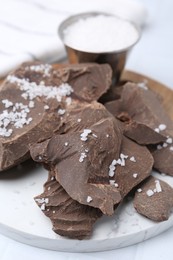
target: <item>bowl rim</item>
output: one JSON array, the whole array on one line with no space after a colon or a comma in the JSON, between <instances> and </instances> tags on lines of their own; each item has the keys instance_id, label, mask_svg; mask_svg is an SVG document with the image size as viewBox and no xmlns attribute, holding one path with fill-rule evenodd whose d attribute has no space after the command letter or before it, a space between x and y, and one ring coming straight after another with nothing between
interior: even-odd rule
<instances>
[{"instance_id":1,"label":"bowl rim","mask_svg":"<svg viewBox=\"0 0 173 260\"><path fill-rule=\"evenodd\" d=\"M87 53L99 54L118 53L126 52L132 48L133 46L137 44L141 37L141 30L139 26L133 22L129 20L119 16L118 15L106 12L90 11L92 12L84 12L73 15L71 15L62 21L58 27L58 34L64 45L67 47L80 52ZM81 49L77 49L65 43L64 38L63 31L69 26L76 22L80 19L82 18L84 19L90 17L99 16L97 15L101 15L115 17L119 19L127 22L133 26L137 32L138 35L137 36L136 40L131 44L124 48L116 50L105 52L106 51L101 52L89 51L85 51Z\"/></svg>"}]
</instances>

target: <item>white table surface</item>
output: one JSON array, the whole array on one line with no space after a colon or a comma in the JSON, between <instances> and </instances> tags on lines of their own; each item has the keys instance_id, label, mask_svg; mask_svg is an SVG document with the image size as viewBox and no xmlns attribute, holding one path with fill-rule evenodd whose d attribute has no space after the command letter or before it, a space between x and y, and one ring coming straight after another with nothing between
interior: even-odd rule
<instances>
[{"instance_id":1,"label":"white table surface","mask_svg":"<svg viewBox=\"0 0 173 260\"><path fill-rule=\"evenodd\" d=\"M149 11L149 18L146 26L145 26L141 40L132 52L127 64L127 68L145 74L158 80L168 85L173 88L173 12L173 0L138 0L144 3L147 7ZM80 254L74 253L65 253L45 250L29 246L22 244L0 235L0 260L33 260L37 259L48 260L46 259L52 260L56 259L61 260L83 260L87 259L89 260L104 259L111 260L115 259L128 260L142 260L146 259L151 260L159 259L172 260L173 258L173 227L171 229L154 238L148 240L139 244L124 248L112 251Z\"/></svg>"}]
</instances>

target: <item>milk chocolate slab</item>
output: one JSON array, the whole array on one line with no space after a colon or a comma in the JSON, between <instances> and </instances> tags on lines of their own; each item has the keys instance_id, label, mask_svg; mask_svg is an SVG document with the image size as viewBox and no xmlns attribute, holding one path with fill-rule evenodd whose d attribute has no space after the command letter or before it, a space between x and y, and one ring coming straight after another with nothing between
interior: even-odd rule
<instances>
[{"instance_id":1,"label":"milk chocolate slab","mask_svg":"<svg viewBox=\"0 0 173 260\"><path fill-rule=\"evenodd\" d=\"M121 195L123 198L136 186L144 180L149 176L150 176L154 161L150 153L146 147L142 146L131 140L125 137L123 137L121 153L120 157L126 157L124 160L124 165L120 162L115 164L116 169L115 167L114 176L110 179L114 180L116 186L118 186L118 190L120 191Z\"/></svg>"},{"instance_id":2,"label":"milk chocolate slab","mask_svg":"<svg viewBox=\"0 0 173 260\"><path fill-rule=\"evenodd\" d=\"M99 121L86 129L77 132L70 132L66 134L52 136L54 137L42 143L36 144L31 147L31 156L36 161L48 164L50 168L55 170L57 180L62 186L71 198L82 204L98 208L106 215L112 215L114 211L114 205L116 205L122 200L119 192L115 186L110 185L109 180L109 167L113 159L119 157L120 150L121 146L122 134L116 121L112 116Z\"/></svg>"},{"instance_id":3,"label":"milk chocolate slab","mask_svg":"<svg viewBox=\"0 0 173 260\"><path fill-rule=\"evenodd\" d=\"M138 213L145 216L150 219L158 222L167 220L169 218L170 212L173 206L173 189L166 183L151 176L144 182L144 183L141 187L141 192L136 191L134 201L134 206Z\"/></svg>"},{"instance_id":4,"label":"milk chocolate slab","mask_svg":"<svg viewBox=\"0 0 173 260\"><path fill-rule=\"evenodd\" d=\"M49 174L48 179L44 185L44 192L36 197L35 196L35 200L38 205L41 209L44 214L51 220L53 227L53 231L60 235L75 239L83 239L89 237L92 233L93 226L97 219L99 219L102 215L101 210L91 207L87 205L83 205L72 199L54 177L55 174L52 170Z\"/></svg>"},{"instance_id":5,"label":"milk chocolate slab","mask_svg":"<svg viewBox=\"0 0 173 260\"><path fill-rule=\"evenodd\" d=\"M72 99L90 101L99 98L107 89L111 81L111 70L109 65L101 65L93 64L52 66L47 64L35 63L24 63L21 67L9 75L4 82L0 91L0 171L7 169L29 158L29 145L51 137L53 133L59 131L60 126L63 124L62 120L62 116L65 112L67 108L74 100Z\"/></svg>"},{"instance_id":6,"label":"milk chocolate slab","mask_svg":"<svg viewBox=\"0 0 173 260\"><path fill-rule=\"evenodd\" d=\"M163 108L159 97L155 93L148 89L144 89L140 87L136 84L128 83L123 86L121 97L119 100L112 101L105 104L106 108L116 117L125 123L124 128L124 134L128 137L141 144L147 145L151 144L155 144L166 141L166 136L172 133L173 126L173 122L169 118Z\"/></svg>"}]
</instances>

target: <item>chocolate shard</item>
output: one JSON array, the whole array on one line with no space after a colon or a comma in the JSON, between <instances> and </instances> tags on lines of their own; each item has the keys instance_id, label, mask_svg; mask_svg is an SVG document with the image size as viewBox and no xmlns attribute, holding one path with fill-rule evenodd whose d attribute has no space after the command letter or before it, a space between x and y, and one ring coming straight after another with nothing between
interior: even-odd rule
<instances>
[{"instance_id":1,"label":"chocolate shard","mask_svg":"<svg viewBox=\"0 0 173 260\"><path fill-rule=\"evenodd\" d=\"M119 100L112 101L105 104L106 108L116 117L125 123L124 130L124 134L128 137L132 139L140 144L148 145L149 144L156 144L161 142L165 142L166 138L172 131L173 126L173 122L169 119L160 102L160 98L155 93L148 89L144 89L140 87L136 84L128 83L123 86L121 97Z\"/></svg>"},{"instance_id":2,"label":"chocolate shard","mask_svg":"<svg viewBox=\"0 0 173 260\"><path fill-rule=\"evenodd\" d=\"M109 167L113 159L119 157L120 149L121 147L122 133L115 119L110 114L108 118L102 119L89 127L77 132L70 132L66 134L53 136L51 139L42 143L36 144L31 147L31 156L36 161L49 164L51 169L53 168L56 174L56 178L70 196L75 200L82 204L89 205L100 209L105 214L112 215L114 211L114 205L117 205L121 200L120 194L116 187L109 184Z\"/></svg>"},{"instance_id":3,"label":"chocolate shard","mask_svg":"<svg viewBox=\"0 0 173 260\"><path fill-rule=\"evenodd\" d=\"M103 105L95 101L91 102L92 103L81 102L77 100L76 100L72 102L72 104L67 108L66 112L62 118L62 122L63 126L61 129L61 133L74 132L80 131L91 126L92 125L103 119L105 119L109 117L113 119L115 119L113 117Z\"/></svg>"},{"instance_id":4,"label":"chocolate shard","mask_svg":"<svg viewBox=\"0 0 173 260\"><path fill-rule=\"evenodd\" d=\"M82 239L87 238L91 236L94 223L103 215L100 210L87 205L83 205L72 199L54 177L55 174L52 170L49 174L47 182L44 185L44 192L41 194L35 197L35 201L41 209L44 214L51 220L53 227L53 231L61 236L65 236L69 238L78 239Z\"/></svg>"},{"instance_id":5,"label":"chocolate shard","mask_svg":"<svg viewBox=\"0 0 173 260\"><path fill-rule=\"evenodd\" d=\"M156 146L154 150L152 149L151 148L151 153L154 159L154 168L160 172L160 173L164 173L168 175L173 176L173 145L172 141L173 139L172 137L168 137L167 140L169 141L170 139L171 143L167 142L165 142Z\"/></svg>"},{"instance_id":6,"label":"chocolate shard","mask_svg":"<svg viewBox=\"0 0 173 260\"><path fill-rule=\"evenodd\" d=\"M139 145L131 140L125 137L123 137L122 147L120 156L119 160L116 160L115 167L115 171L111 181L113 185L117 186L123 198L135 187L149 176L150 176L153 165L153 159L150 153L146 147L144 146Z\"/></svg>"},{"instance_id":7,"label":"chocolate shard","mask_svg":"<svg viewBox=\"0 0 173 260\"><path fill-rule=\"evenodd\" d=\"M37 62L35 63L25 63L18 69L8 76L2 85L0 92L1 96L0 101L0 171L4 170L22 162L30 157L29 150L29 146L33 143L50 138L54 132L58 132L63 123L61 119L69 105L75 100L81 100L90 101L95 100L101 96L109 87L111 80L111 70L109 65L88 64L74 65L63 65L53 66Z\"/></svg>"},{"instance_id":8,"label":"chocolate shard","mask_svg":"<svg viewBox=\"0 0 173 260\"><path fill-rule=\"evenodd\" d=\"M142 185L140 190L135 193L134 204L134 206L138 213L145 216L150 219L158 222L167 220L169 218L170 212L173 206L173 190L171 186L170 186L165 182L161 180L159 180L151 176L142 184Z\"/></svg>"},{"instance_id":9,"label":"chocolate shard","mask_svg":"<svg viewBox=\"0 0 173 260\"><path fill-rule=\"evenodd\" d=\"M72 87L73 85L75 97L80 100L81 99L82 99L88 102L92 101L97 100L105 93L106 93L110 86L112 82L112 71L111 67L107 64L87 63L83 63L85 64L80 64L66 65L60 74L58 70L58 77L63 78L64 80L64 76L65 74L65 82L68 82Z\"/></svg>"}]
</instances>

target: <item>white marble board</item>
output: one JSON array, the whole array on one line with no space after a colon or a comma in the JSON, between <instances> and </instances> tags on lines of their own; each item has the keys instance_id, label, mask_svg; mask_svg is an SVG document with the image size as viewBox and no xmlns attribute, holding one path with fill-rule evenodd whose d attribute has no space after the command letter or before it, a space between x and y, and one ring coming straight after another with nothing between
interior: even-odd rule
<instances>
[{"instance_id":1,"label":"white marble board","mask_svg":"<svg viewBox=\"0 0 173 260\"><path fill-rule=\"evenodd\" d=\"M42 192L43 188L43 184L47 178L47 172L41 167L29 160L20 167L17 167L0 174L0 203L1 207L0 218L0 232L5 235L23 243L42 248L53 250L73 252L87 252L109 250L123 247L137 243L159 234L173 225L173 213L167 222L155 223L139 215L134 209L131 201L128 201L122 205L114 216L110 217L103 217L95 224L93 235L90 239L81 241L64 238L54 233L51 228L51 223L48 218L44 215L35 203L33 197ZM173 177L163 176L156 174L162 179L168 182L173 186Z\"/></svg>"}]
</instances>

